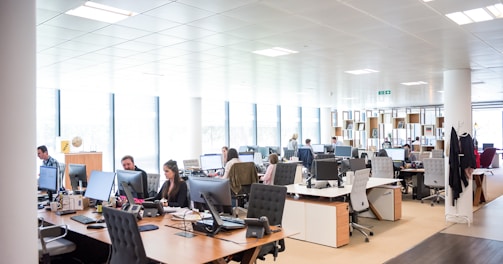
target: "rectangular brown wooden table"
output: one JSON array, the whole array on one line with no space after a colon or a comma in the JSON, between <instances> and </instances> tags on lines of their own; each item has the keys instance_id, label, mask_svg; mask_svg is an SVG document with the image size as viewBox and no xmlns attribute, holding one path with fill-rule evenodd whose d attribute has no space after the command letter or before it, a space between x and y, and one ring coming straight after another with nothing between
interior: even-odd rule
<instances>
[{"instance_id":1,"label":"rectangular brown wooden table","mask_svg":"<svg viewBox=\"0 0 503 264\"><path fill-rule=\"evenodd\" d=\"M152 224L157 225L159 229L151 231L141 232L142 239L145 249L148 258L165 263L226 263L225 258L239 253L243 253L243 258L241 263L254 263L261 247L268 243L280 240L294 234L293 232L288 232L283 229L261 239L245 237L246 229L235 230L228 232L220 232L214 237L208 236L204 233L194 232L195 236L191 238L184 237L177 234L185 232L183 228L183 221L178 221L172 220L170 213L163 216L150 218L145 218L139 221L138 225ZM67 224L69 230L105 243L110 244L110 238L106 228L100 229L87 229L87 226L69 218L74 214L59 216L52 212L43 209L38 211L38 216L43 217L46 222L54 225ZM76 212L93 218L101 218L101 214L93 213L94 209L81 210ZM186 222L188 228L191 230L190 222ZM271 227L271 229L279 229L276 227Z\"/></svg>"}]
</instances>

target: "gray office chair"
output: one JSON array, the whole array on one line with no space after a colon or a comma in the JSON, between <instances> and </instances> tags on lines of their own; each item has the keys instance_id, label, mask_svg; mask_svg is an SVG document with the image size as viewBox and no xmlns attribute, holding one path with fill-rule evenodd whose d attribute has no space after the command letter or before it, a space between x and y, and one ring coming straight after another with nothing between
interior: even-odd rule
<instances>
[{"instance_id":1,"label":"gray office chair","mask_svg":"<svg viewBox=\"0 0 503 264\"><path fill-rule=\"evenodd\" d=\"M148 197L154 197L157 193L159 189L160 183L160 174L156 173L148 173L147 176L148 194L147 198Z\"/></svg>"},{"instance_id":2,"label":"gray office chair","mask_svg":"<svg viewBox=\"0 0 503 264\"><path fill-rule=\"evenodd\" d=\"M293 184L295 180L295 176L297 167L297 163L277 163L276 166L274 178L273 183L275 185L286 185Z\"/></svg>"},{"instance_id":3,"label":"gray office chair","mask_svg":"<svg viewBox=\"0 0 503 264\"><path fill-rule=\"evenodd\" d=\"M444 151L441 149L433 149L431 152L431 158L443 158L444 156Z\"/></svg>"},{"instance_id":4,"label":"gray office chair","mask_svg":"<svg viewBox=\"0 0 503 264\"><path fill-rule=\"evenodd\" d=\"M59 162L59 177L58 182L60 187L64 187L65 186L64 181L65 183L65 174L66 164L64 163Z\"/></svg>"},{"instance_id":5,"label":"gray office chair","mask_svg":"<svg viewBox=\"0 0 503 264\"><path fill-rule=\"evenodd\" d=\"M38 233L39 241L38 245L39 259L39 263L50 264L52 259L56 257L63 257L76 250L76 243L66 239L65 238L68 232L68 228L67 225L55 225L45 226L43 218L39 218L39 223ZM72 260L79 261L74 259Z\"/></svg>"},{"instance_id":6,"label":"gray office chair","mask_svg":"<svg viewBox=\"0 0 503 264\"><path fill-rule=\"evenodd\" d=\"M137 219L134 214L109 207L103 207L103 214L112 245L111 255L109 264L138 263L138 264L147 263L151 261L147 258L144 247L137 224Z\"/></svg>"},{"instance_id":7,"label":"gray office chair","mask_svg":"<svg viewBox=\"0 0 503 264\"><path fill-rule=\"evenodd\" d=\"M355 171L353 180L352 181L352 187L350 195L350 229L351 227L350 235L352 235L352 231L356 229L365 236L365 242L369 242L369 235L373 237L373 232L370 227L365 226L358 224L358 214L369 210L369 204L367 196L366 187L367 183L369 179L370 169L364 169ZM366 231L370 233L368 235Z\"/></svg>"},{"instance_id":8,"label":"gray office chair","mask_svg":"<svg viewBox=\"0 0 503 264\"><path fill-rule=\"evenodd\" d=\"M433 189L435 194L428 196L421 199L421 203L428 199L431 199L431 206L433 206L435 202L439 203L441 199L445 200L445 195L441 194L445 188L445 162L444 158L428 158L423 160L424 172L424 185Z\"/></svg>"},{"instance_id":9,"label":"gray office chair","mask_svg":"<svg viewBox=\"0 0 503 264\"><path fill-rule=\"evenodd\" d=\"M373 157L371 160L371 171L372 177L381 178L394 178L394 173L393 162L391 158L389 157Z\"/></svg>"},{"instance_id":10,"label":"gray office chair","mask_svg":"<svg viewBox=\"0 0 503 264\"><path fill-rule=\"evenodd\" d=\"M431 158L431 152L429 151L424 151L426 152L421 152L419 155L418 160L422 162L424 159Z\"/></svg>"}]
</instances>

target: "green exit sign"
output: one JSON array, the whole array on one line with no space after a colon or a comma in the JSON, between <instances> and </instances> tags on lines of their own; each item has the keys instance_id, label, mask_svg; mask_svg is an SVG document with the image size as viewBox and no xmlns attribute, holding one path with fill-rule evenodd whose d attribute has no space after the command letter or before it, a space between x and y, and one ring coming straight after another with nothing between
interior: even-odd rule
<instances>
[{"instance_id":1,"label":"green exit sign","mask_svg":"<svg viewBox=\"0 0 503 264\"><path fill-rule=\"evenodd\" d=\"M383 91L378 91L378 95L390 95L391 94L391 90L381 90Z\"/></svg>"}]
</instances>

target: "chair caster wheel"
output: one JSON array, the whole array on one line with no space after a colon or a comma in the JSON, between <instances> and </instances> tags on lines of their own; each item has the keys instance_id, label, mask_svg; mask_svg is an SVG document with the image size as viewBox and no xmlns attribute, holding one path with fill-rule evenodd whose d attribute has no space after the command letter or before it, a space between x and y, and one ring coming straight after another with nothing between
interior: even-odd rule
<instances>
[{"instance_id":1,"label":"chair caster wheel","mask_svg":"<svg viewBox=\"0 0 503 264\"><path fill-rule=\"evenodd\" d=\"M375 234L372 232L369 233L371 237L372 236Z\"/></svg>"},{"instance_id":2,"label":"chair caster wheel","mask_svg":"<svg viewBox=\"0 0 503 264\"><path fill-rule=\"evenodd\" d=\"M435 206L434 205L434 203L431 203L431 207Z\"/></svg>"},{"instance_id":3,"label":"chair caster wheel","mask_svg":"<svg viewBox=\"0 0 503 264\"><path fill-rule=\"evenodd\" d=\"M369 242L369 238L365 238L365 242Z\"/></svg>"},{"instance_id":4,"label":"chair caster wheel","mask_svg":"<svg viewBox=\"0 0 503 264\"><path fill-rule=\"evenodd\" d=\"M349 235L352 236L352 232L350 232Z\"/></svg>"},{"instance_id":5,"label":"chair caster wheel","mask_svg":"<svg viewBox=\"0 0 503 264\"><path fill-rule=\"evenodd\" d=\"M422 201L421 199L421 203L424 203L423 199Z\"/></svg>"}]
</instances>

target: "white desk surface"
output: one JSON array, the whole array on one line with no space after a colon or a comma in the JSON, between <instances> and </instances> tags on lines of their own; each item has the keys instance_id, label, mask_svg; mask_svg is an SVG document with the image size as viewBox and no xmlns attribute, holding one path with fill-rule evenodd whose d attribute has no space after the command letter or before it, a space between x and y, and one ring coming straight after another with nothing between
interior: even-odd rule
<instances>
[{"instance_id":1,"label":"white desk surface","mask_svg":"<svg viewBox=\"0 0 503 264\"><path fill-rule=\"evenodd\" d=\"M331 185L336 187L323 188L324 189L308 188L305 183L299 184L294 184L286 185L287 189L287 193L291 193L301 195L316 196L330 198L334 198L340 196L346 195L350 193L352 185L344 185L344 188L339 188L335 186L338 184L334 183L333 185L331 181ZM380 178L374 178L370 177L367 183L367 189L372 188L383 185L394 183L400 181L400 179Z\"/></svg>"}]
</instances>

